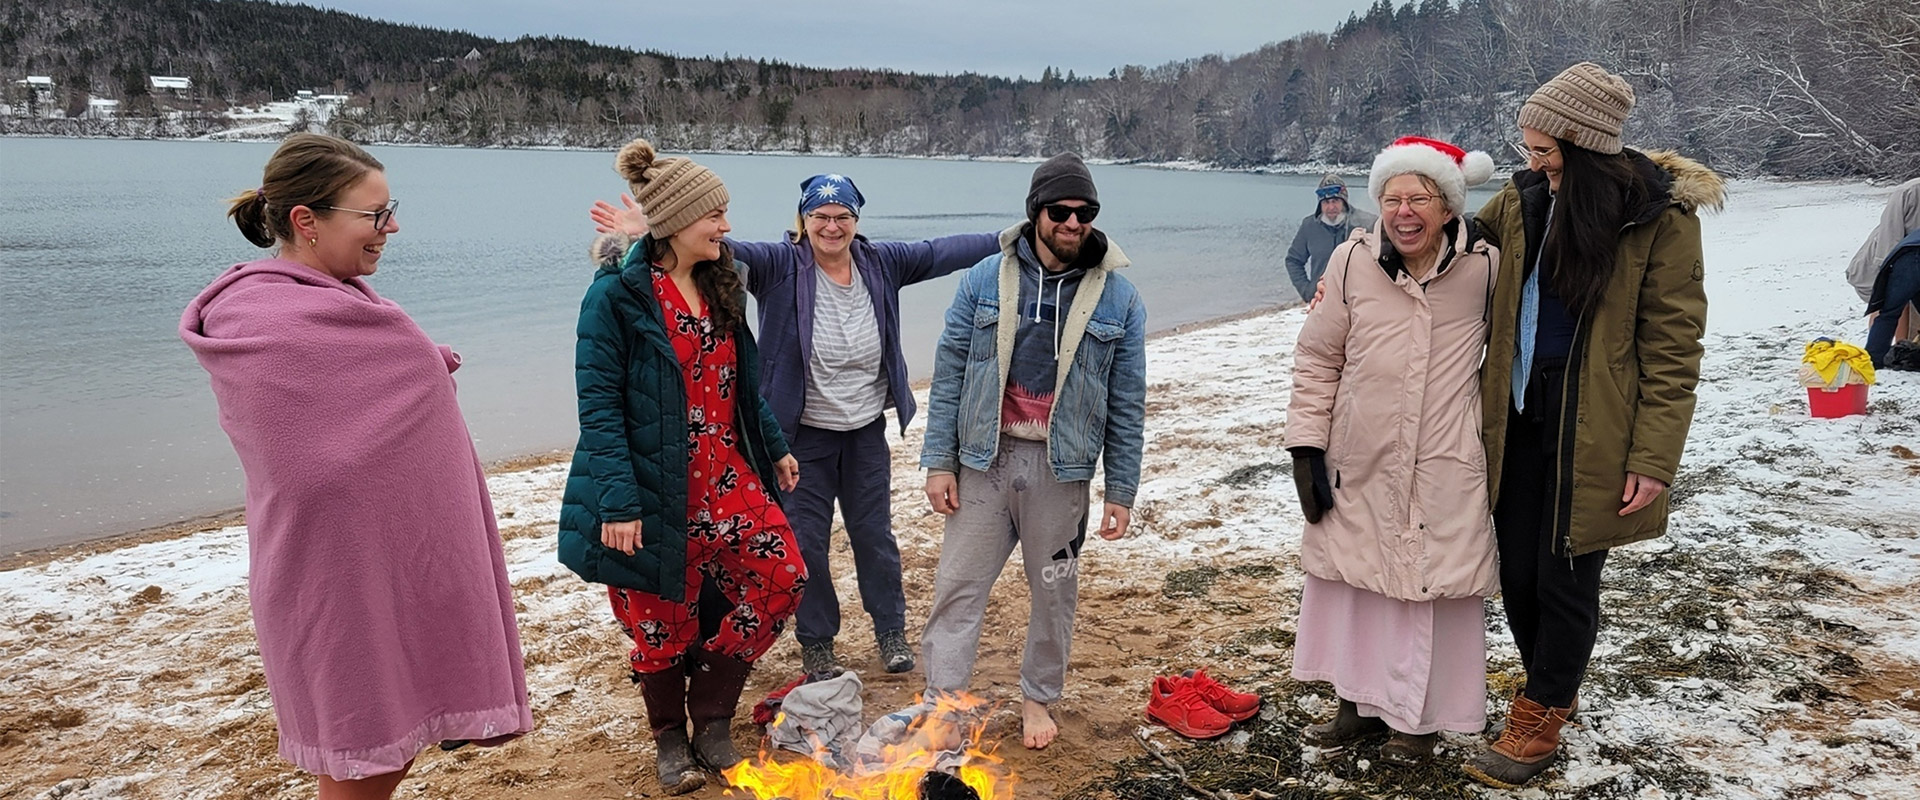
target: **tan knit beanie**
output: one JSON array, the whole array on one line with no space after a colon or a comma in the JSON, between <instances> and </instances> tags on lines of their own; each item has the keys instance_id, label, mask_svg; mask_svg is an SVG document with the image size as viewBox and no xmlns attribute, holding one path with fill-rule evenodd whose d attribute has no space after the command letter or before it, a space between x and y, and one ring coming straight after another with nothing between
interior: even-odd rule
<instances>
[{"instance_id":1,"label":"tan knit beanie","mask_svg":"<svg viewBox=\"0 0 1920 800\"><path fill-rule=\"evenodd\" d=\"M1522 106L1518 115L1518 124L1601 154L1616 154L1622 150L1621 131L1635 101L1634 91L1624 80L1591 62L1581 62L1566 69L1536 90Z\"/></svg>"},{"instance_id":2,"label":"tan knit beanie","mask_svg":"<svg viewBox=\"0 0 1920 800\"><path fill-rule=\"evenodd\" d=\"M657 239L665 239L707 214L729 202L729 195L721 179L711 170L688 159L679 157L657 158L653 147L646 139L635 139L621 148L616 157L616 169L630 184L631 193L646 215L650 233Z\"/></svg>"}]
</instances>

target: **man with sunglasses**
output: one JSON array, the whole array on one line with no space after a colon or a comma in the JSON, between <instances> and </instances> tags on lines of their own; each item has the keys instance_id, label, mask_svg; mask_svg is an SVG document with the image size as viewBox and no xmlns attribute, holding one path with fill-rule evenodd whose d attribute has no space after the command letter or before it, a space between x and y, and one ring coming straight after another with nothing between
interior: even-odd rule
<instances>
[{"instance_id":1,"label":"man with sunglasses","mask_svg":"<svg viewBox=\"0 0 1920 800\"><path fill-rule=\"evenodd\" d=\"M1371 230L1378 218L1371 212L1351 207L1345 182L1338 174L1326 173L1316 190L1316 211L1302 219L1285 259L1289 279L1303 301L1313 297L1318 282L1334 249L1347 240L1354 229Z\"/></svg>"},{"instance_id":2,"label":"man with sunglasses","mask_svg":"<svg viewBox=\"0 0 1920 800\"><path fill-rule=\"evenodd\" d=\"M964 272L937 348L922 466L928 468L927 495L935 511L947 516L932 606L922 638L928 693L963 691L969 684L990 590L1016 545L1021 548L1032 603L1021 675L1024 745L1044 749L1059 732L1047 707L1062 697L1077 599L1078 559L1088 526L1090 485L1097 461L1105 467L1104 504L1096 533L1109 541L1125 536L1139 478L1145 414L1145 307L1133 284L1116 272L1130 262L1092 223L1101 210L1091 174L1079 156L1069 153L1052 158L1035 170L1026 203L1027 221L1000 233L1001 250Z\"/></svg>"}]
</instances>

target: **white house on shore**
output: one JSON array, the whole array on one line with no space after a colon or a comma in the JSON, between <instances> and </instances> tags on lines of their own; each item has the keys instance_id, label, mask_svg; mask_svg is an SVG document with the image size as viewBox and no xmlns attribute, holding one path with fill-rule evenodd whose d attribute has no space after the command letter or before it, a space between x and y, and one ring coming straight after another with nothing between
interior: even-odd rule
<instances>
[{"instance_id":1,"label":"white house on shore","mask_svg":"<svg viewBox=\"0 0 1920 800\"><path fill-rule=\"evenodd\" d=\"M104 120L116 119L119 115L119 108L120 104L118 100L95 97L90 97L83 119Z\"/></svg>"},{"instance_id":2,"label":"white house on shore","mask_svg":"<svg viewBox=\"0 0 1920 800\"><path fill-rule=\"evenodd\" d=\"M190 96L193 88L191 79L187 77L167 76L149 76L150 86L150 91L156 94L164 92L170 94L175 97L184 99Z\"/></svg>"},{"instance_id":3,"label":"white house on shore","mask_svg":"<svg viewBox=\"0 0 1920 800\"><path fill-rule=\"evenodd\" d=\"M17 91L8 93L23 104L17 107L11 105L1 106L7 115L22 114L46 117L56 117L61 115L62 111L57 101L57 86L50 76L29 76L12 82L13 87L18 87Z\"/></svg>"}]
</instances>

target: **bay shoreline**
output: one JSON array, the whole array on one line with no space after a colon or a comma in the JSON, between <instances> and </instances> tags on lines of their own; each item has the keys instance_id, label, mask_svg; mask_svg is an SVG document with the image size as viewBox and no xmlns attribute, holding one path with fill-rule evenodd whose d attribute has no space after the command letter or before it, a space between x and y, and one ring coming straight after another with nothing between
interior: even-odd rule
<instances>
[{"instance_id":1,"label":"bay shoreline","mask_svg":"<svg viewBox=\"0 0 1920 800\"><path fill-rule=\"evenodd\" d=\"M31 567L70 557L85 556L145 543L171 540L219 529L244 524L244 507L234 507L210 513L197 515L155 526L97 536L50 546L24 549L0 556L0 571ZM572 456L572 449L558 449L513 455L485 463L485 474L489 476L519 472L569 461ZM1152 332L1147 337L1149 341L1281 312L1300 305L1296 303L1282 303L1178 325ZM916 392L929 386L930 378L912 382Z\"/></svg>"}]
</instances>

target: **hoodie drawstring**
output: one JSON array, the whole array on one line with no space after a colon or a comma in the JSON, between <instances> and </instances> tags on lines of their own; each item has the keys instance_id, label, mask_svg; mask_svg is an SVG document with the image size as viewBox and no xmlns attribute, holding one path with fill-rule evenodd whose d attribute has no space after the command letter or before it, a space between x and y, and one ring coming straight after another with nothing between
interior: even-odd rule
<instances>
[{"instance_id":1,"label":"hoodie drawstring","mask_svg":"<svg viewBox=\"0 0 1920 800\"><path fill-rule=\"evenodd\" d=\"M1054 344L1054 353L1055 363L1059 361L1061 340L1060 325L1061 310L1060 306L1061 288L1062 281L1055 281L1055 307L1053 340Z\"/></svg>"},{"instance_id":2,"label":"hoodie drawstring","mask_svg":"<svg viewBox=\"0 0 1920 800\"><path fill-rule=\"evenodd\" d=\"M1052 340L1054 357L1056 364L1059 359L1061 342L1060 319L1061 315L1060 302L1063 281L1056 277L1047 275L1042 271L1035 295L1032 322L1037 323L1041 321L1040 312L1044 296L1045 283L1051 280L1055 285L1055 312L1053 322L1054 327Z\"/></svg>"}]
</instances>

